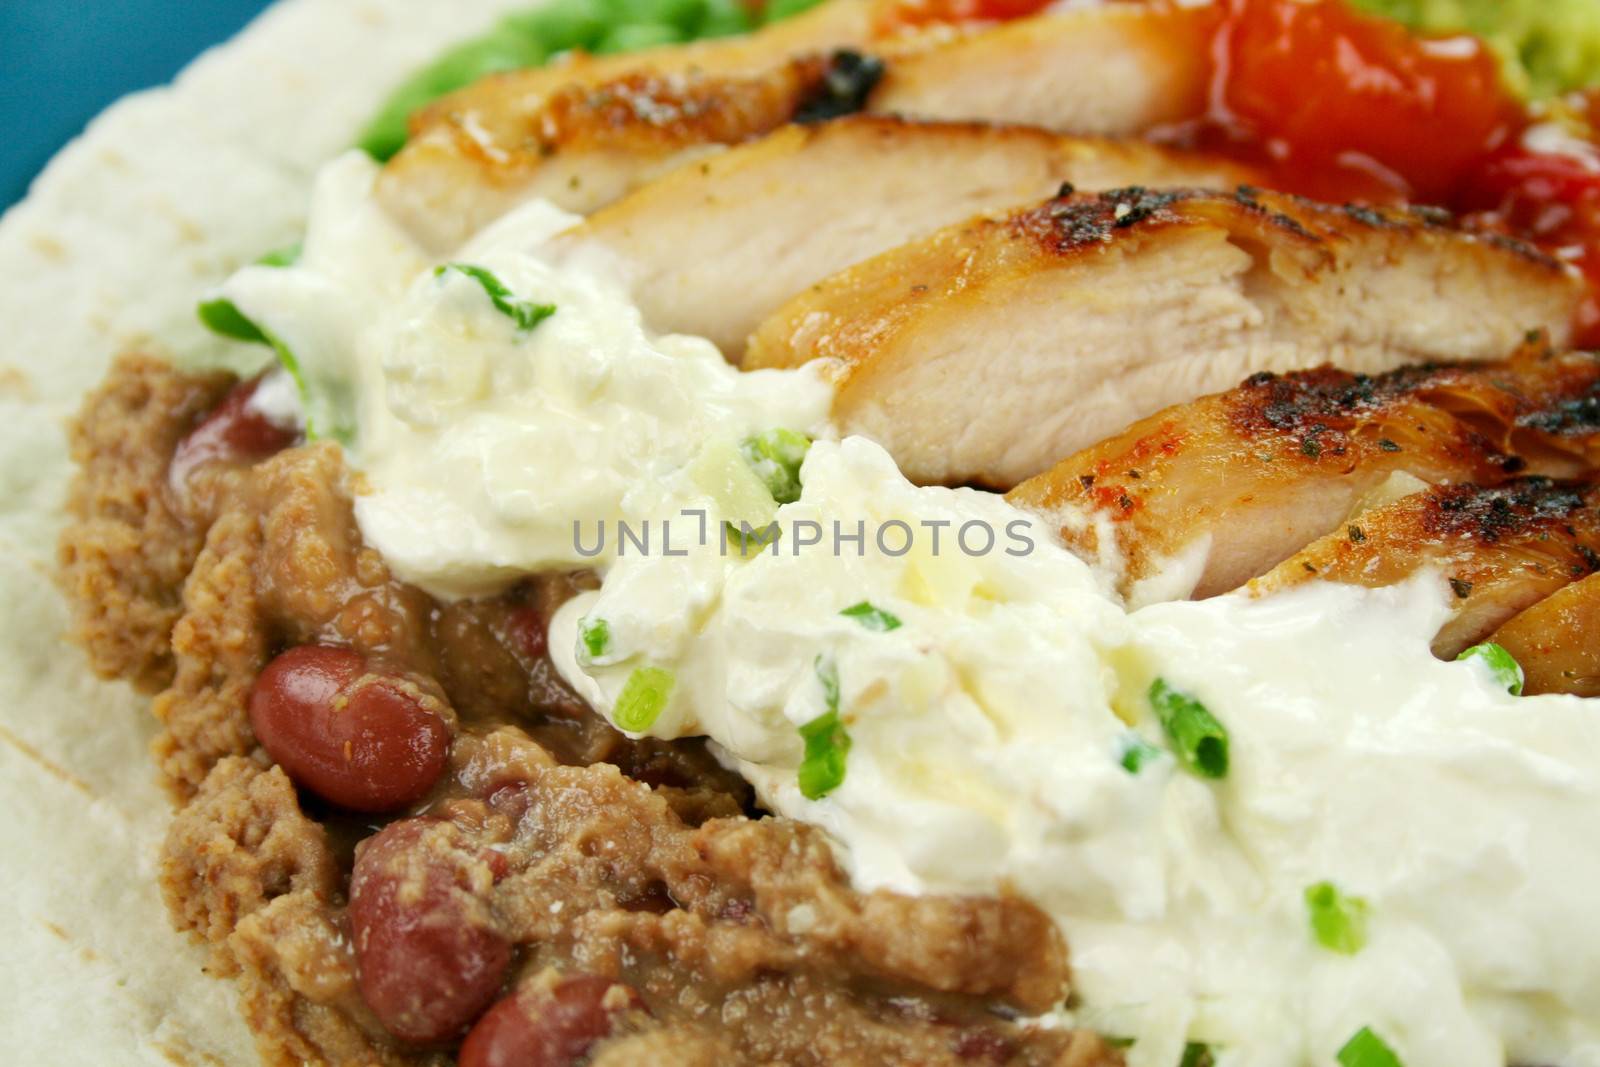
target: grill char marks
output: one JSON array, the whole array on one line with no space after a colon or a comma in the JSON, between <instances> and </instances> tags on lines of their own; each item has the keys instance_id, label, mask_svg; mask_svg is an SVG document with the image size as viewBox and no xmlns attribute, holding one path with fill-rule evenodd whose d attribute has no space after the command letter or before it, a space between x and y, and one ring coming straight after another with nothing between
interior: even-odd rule
<instances>
[{"instance_id":1,"label":"grill char marks","mask_svg":"<svg viewBox=\"0 0 1600 1067\"><path fill-rule=\"evenodd\" d=\"M806 103L828 95L828 83L841 84L842 63L828 57L836 50L865 46L871 40L871 0L834 0L752 34L600 57L579 53L541 67L492 75L434 103L412 117L410 141L383 171L376 191L384 207L433 250L445 251L516 205L541 196L567 210L587 214L698 153L753 138L789 122Z\"/></svg>"},{"instance_id":2,"label":"grill char marks","mask_svg":"<svg viewBox=\"0 0 1600 1067\"><path fill-rule=\"evenodd\" d=\"M1344 208L1262 191L1226 192L1133 185L1098 194L1070 193L1000 217L983 214L894 248L818 282L779 308L753 332L743 361L746 367L792 367L816 358L834 359L835 422L885 445L911 480L1008 488L1166 406L1233 386L1251 372L1292 370L1325 362L1352 372L1379 374L1413 362L1500 360L1520 343L1530 327L1544 328L1559 343L1566 335L1582 287L1562 265L1403 211L1363 212L1354 220Z\"/></svg>"},{"instance_id":3,"label":"grill char marks","mask_svg":"<svg viewBox=\"0 0 1600 1067\"><path fill-rule=\"evenodd\" d=\"M1353 517L1348 528L1319 539L1251 585L1252 592L1264 594L1315 579L1376 587L1400 583L1429 568L1440 574L1448 585L1452 616L1433 641L1436 653L1448 657L1485 638L1512 617L1600 569L1600 486L1529 476L1494 486L1459 485L1434 487Z\"/></svg>"},{"instance_id":4,"label":"grill char marks","mask_svg":"<svg viewBox=\"0 0 1600 1067\"><path fill-rule=\"evenodd\" d=\"M1093 189L1145 182L1228 181L1239 169L1214 158L1136 142L1074 137L1032 128L949 122L924 122L882 115L856 115L817 124L788 127L677 169L601 210L556 240L556 249L601 247L627 271L633 298L651 329L707 337L736 359L752 329L797 293L860 261L976 215L1039 202L1065 181Z\"/></svg>"},{"instance_id":5,"label":"grill char marks","mask_svg":"<svg viewBox=\"0 0 1600 1067\"><path fill-rule=\"evenodd\" d=\"M1428 365L1370 377L1325 368L1285 375L1257 374L1235 389L1168 410L1072 458L1012 491L1012 501L1062 518L1063 537L1085 554L1120 564L1123 589L1139 599L1214 595L1263 574L1319 537L1345 529L1350 514L1393 490L1398 476L1413 490L1427 484L1469 486L1443 498L1429 521L1485 531L1518 518L1568 507L1571 492L1537 480L1517 482L1517 491L1470 490L1471 485L1497 486L1522 473L1566 478L1593 467L1600 441L1595 435L1541 433L1528 427L1600 388L1600 361L1586 354L1558 356L1533 343L1508 362L1475 367ZM1192 566L1182 581L1170 567L1181 558ZM1140 586L1166 573L1170 584Z\"/></svg>"},{"instance_id":6,"label":"grill char marks","mask_svg":"<svg viewBox=\"0 0 1600 1067\"><path fill-rule=\"evenodd\" d=\"M1068 254L1111 241L1117 231L1145 223L1178 223L1181 218L1167 209L1193 192L1180 190L1152 191L1138 185L1106 191L1090 197L1080 196L1068 185L1055 200L1036 209L1013 216L1013 226L1018 234L1030 237L1057 254Z\"/></svg>"},{"instance_id":7,"label":"grill char marks","mask_svg":"<svg viewBox=\"0 0 1600 1067\"><path fill-rule=\"evenodd\" d=\"M1421 495L1425 504L1419 514L1420 532L1430 540L1469 540L1488 545L1546 530L1552 523L1562 525L1568 534L1572 533L1571 523L1587 505L1585 487L1544 478L1525 478L1494 487L1466 485L1440 487ZM1580 546L1583 565L1575 574L1585 575L1597 569L1596 556Z\"/></svg>"},{"instance_id":8,"label":"grill char marks","mask_svg":"<svg viewBox=\"0 0 1600 1067\"><path fill-rule=\"evenodd\" d=\"M795 109L793 120L798 123L813 123L841 117L863 111L870 95L884 74L885 66L881 58L849 49L839 49L828 57L820 81Z\"/></svg>"},{"instance_id":9,"label":"grill char marks","mask_svg":"<svg viewBox=\"0 0 1600 1067\"><path fill-rule=\"evenodd\" d=\"M499 216L532 198L544 198L566 210L587 214L701 153L756 137L791 121L798 103L824 91L830 64L821 55L804 55L756 72L659 72L647 68L626 72L598 84L579 78L552 86L514 128L485 129L486 117L469 107L447 112L427 125L381 174L377 190L380 201L424 246L441 251L452 248Z\"/></svg>"},{"instance_id":10,"label":"grill char marks","mask_svg":"<svg viewBox=\"0 0 1600 1067\"><path fill-rule=\"evenodd\" d=\"M1475 375L1469 369L1437 365L1411 366L1377 376L1354 374L1327 367L1286 375L1259 373L1225 396L1224 404L1230 424L1240 440L1289 445L1286 456L1291 460L1297 455L1311 461L1348 459L1358 464L1375 448L1379 454L1395 456L1405 449L1393 436L1374 436L1374 427L1393 421L1398 405L1433 390L1448 389L1454 377ZM1454 439L1444 446L1464 455L1470 453L1507 476L1526 468L1526 460L1503 452L1473 427L1484 420L1463 417ZM1494 408L1519 407L1526 402L1512 391L1505 391L1503 403L1496 403L1495 393L1501 391L1490 378L1470 378L1477 396Z\"/></svg>"},{"instance_id":11,"label":"grill char marks","mask_svg":"<svg viewBox=\"0 0 1600 1067\"><path fill-rule=\"evenodd\" d=\"M1203 88L1204 60L1176 38L1167 12L1124 5L1039 16L996 26L932 26L926 33L886 29L873 0L830 0L805 13L742 35L610 56L571 55L547 66L492 75L427 107L412 119L410 140L385 171L378 190L385 207L432 247L443 252L507 209L538 195L585 214L687 160L761 135L791 120L813 121L863 110L922 119L1028 125L1082 135L1129 137L1196 113ZM698 121L661 123L659 116L699 112ZM598 110L589 96L596 92L614 104Z\"/></svg>"}]
</instances>

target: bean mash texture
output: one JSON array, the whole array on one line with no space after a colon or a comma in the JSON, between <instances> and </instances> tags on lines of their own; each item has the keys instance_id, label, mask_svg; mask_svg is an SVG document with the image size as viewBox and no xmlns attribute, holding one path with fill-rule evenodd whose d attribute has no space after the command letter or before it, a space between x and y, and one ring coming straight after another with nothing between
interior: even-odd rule
<instances>
[{"instance_id":1,"label":"bean mash texture","mask_svg":"<svg viewBox=\"0 0 1600 1067\"><path fill-rule=\"evenodd\" d=\"M1014 897L915 897L853 890L818 831L755 811L748 788L692 741L627 740L563 686L546 657L544 626L556 607L591 582L583 575L542 575L493 598L443 604L398 581L358 534L343 457L334 444L282 444L247 401L252 383L183 374L154 359L127 356L87 400L74 434L81 472L61 550L65 576L95 669L156 692L157 757L178 811L161 860L162 888L174 922L211 946L216 971L239 979L243 1010L267 1063L495 1064L960 1063L1091 1065L1116 1061L1096 1036L1027 1023L1069 993L1066 949L1049 918Z\"/></svg>"}]
</instances>

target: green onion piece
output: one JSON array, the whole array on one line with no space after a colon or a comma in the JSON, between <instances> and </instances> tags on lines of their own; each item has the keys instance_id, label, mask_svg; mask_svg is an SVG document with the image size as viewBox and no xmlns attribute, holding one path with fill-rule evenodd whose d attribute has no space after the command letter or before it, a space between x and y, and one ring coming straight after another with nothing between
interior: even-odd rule
<instances>
[{"instance_id":1,"label":"green onion piece","mask_svg":"<svg viewBox=\"0 0 1600 1067\"><path fill-rule=\"evenodd\" d=\"M1111 1049L1124 1050L1133 1047L1136 1043L1136 1038L1123 1036L1117 1036L1101 1035L1101 1042Z\"/></svg>"},{"instance_id":2,"label":"green onion piece","mask_svg":"<svg viewBox=\"0 0 1600 1067\"><path fill-rule=\"evenodd\" d=\"M1362 1027L1336 1054L1337 1061L1343 1067L1404 1067L1399 1058L1389 1046L1368 1027Z\"/></svg>"},{"instance_id":3,"label":"green onion piece","mask_svg":"<svg viewBox=\"0 0 1600 1067\"><path fill-rule=\"evenodd\" d=\"M270 344L266 334L228 298L216 298L201 302L196 309L202 323L213 332L221 336L252 343ZM302 253L302 244L297 243L270 251L254 260L255 265L280 268L291 266L298 261Z\"/></svg>"},{"instance_id":4,"label":"green onion piece","mask_svg":"<svg viewBox=\"0 0 1600 1067\"><path fill-rule=\"evenodd\" d=\"M579 633L580 641L587 656L591 661L605 655L610 642L609 623L603 618L585 617L580 623Z\"/></svg>"},{"instance_id":5,"label":"green onion piece","mask_svg":"<svg viewBox=\"0 0 1600 1067\"><path fill-rule=\"evenodd\" d=\"M814 670L824 693L824 707L831 712L836 712L840 709L841 691L836 662L830 658L820 655L814 660Z\"/></svg>"},{"instance_id":6,"label":"green onion piece","mask_svg":"<svg viewBox=\"0 0 1600 1067\"><path fill-rule=\"evenodd\" d=\"M1215 1067L1215 1058L1209 1046L1196 1042L1188 1042L1185 1047L1179 1067Z\"/></svg>"},{"instance_id":7,"label":"green onion piece","mask_svg":"<svg viewBox=\"0 0 1600 1067\"><path fill-rule=\"evenodd\" d=\"M754 526L742 520L737 524L725 519L724 526L728 539L728 543L737 545L742 556L758 554L777 542L781 535L781 528L776 521L760 526Z\"/></svg>"},{"instance_id":8,"label":"green onion piece","mask_svg":"<svg viewBox=\"0 0 1600 1067\"><path fill-rule=\"evenodd\" d=\"M1366 942L1366 928L1369 905L1363 898L1343 894L1333 883L1324 881L1310 886L1305 890L1304 897L1312 930L1317 941L1325 948L1344 955L1354 955L1362 949Z\"/></svg>"},{"instance_id":9,"label":"green onion piece","mask_svg":"<svg viewBox=\"0 0 1600 1067\"><path fill-rule=\"evenodd\" d=\"M798 782L802 795L811 800L819 799L837 788L845 779L847 758L852 742L839 714L840 687L836 663L832 659L818 656L813 666L823 690L827 712L798 728L805 745L804 756L798 771Z\"/></svg>"},{"instance_id":10,"label":"green onion piece","mask_svg":"<svg viewBox=\"0 0 1600 1067\"><path fill-rule=\"evenodd\" d=\"M891 613L875 606L866 600L840 611L840 615L855 619L868 630L881 633L895 630L902 626L901 620Z\"/></svg>"},{"instance_id":11,"label":"green onion piece","mask_svg":"<svg viewBox=\"0 0 1600 1067\"><path fill-rule=\"evenodd\" d=\"M1229 763L1229 736L1226 729L1200 701L1169 686L1163 679L1157 678L1151 685L1148 696L1180 762L1194 774L1211 779L1220 779L1226 776Z\"/></svg>"},{"instance_id":12,"label":"green onion piece","mask_svg":"<svg viewBox=\"0 0 1600 1067\"><path fill-rule=\"evenodd\" d=\"M1468 648L1457 657L1457 661L1481 660L1488 668L1500 684L1504 685L1512 695L1519 696L1523 693L1525 678L1523 669L1509 651L1499 644L1485 643Z\"/></svg>"},{"instance_id":13,"label":"green onion piece","mask_svg":"<svg viewBox=\"0 0 1600 1067\"><path fill-rule=\"evenodd\" d=\"M221 297L200 302L196 309L200 320L209 330L221 336L236 340L253 343L268 343L265 335L255 323L241 312L231 300Z\"/></svg>"},{"instance_id":14,"label":"green onion piece","mask_svg":"<svg viewBox=\"0 0 1600 1067\"><path fill-rule=\"evenodd\" d=\"M484 291L495 308L513 320L519 332L526 333L557 311L554 304L536 304L530 301L516 299L509 289L490 271L482 267L461 263L448 263L435 268L434 274L438 278L451 269L476 281Z\"/></svg>"},{"instance_id":15,"label":"green onion piece","mask_svg":"<svg viewBox=\"0 0 1600 1067\"><path fill-rule=\"evenodd\" d=\"M290 245L270 251L256 259L255 264L264 266L280 268L292 266L298 262L303 252L302 242L296 242Z\"/></svg>"},{"instance_id":16,"label":"green onion piece","mask_svg":"<svg viewBox=\"0 0 1600 1067\"><path fill-rule=\"evenodd\" d=\"M639 667L629 675L617 700L612 717L616 726L623 730L636 733L645 731L657 720L669 701L675 682L674 674L666 670L654 667Z\"/></svg>"},{"instance_id":17,"label":"green onion piece","mask_svg":"<svg viewBox=\"0 0 1600 1067\"><path fill-rule=\"evenodd\" d=\"M745 439L740 446L741 452L779 504L791 503L799 499L801 488L799 471L811 444L810 438L795 431L780 428L763 432Z\"/></svg>"},{"instance_id":18,"label":"green onion piece","mask_svg":"<svg viewBox=\"0 0 1600 1067\"><path fill-rule=\"evenodd\" d=\"M354 427L350 417L354 403L340 390L332 386L313 392L297 357L283 340L243 315L231 301L221 299L202 302L198 309L200 320L216 333L238 340L266 344L272 349L278 362L294 383L305 416L307 440L331 438L347 445L354 440Z\"/></svg>"},{"instance_id":19,"label":"green onion piece","mask_svg":"<svg viewBox=\"0 0 1600 1067\"><path fill-rule=\"evenodd\" d=\"M1148 764L1161 757L1163 750L1136 734L1128 734L1122 740L1119 764L1128 773L1136 775Z\"/></svg>"}]
</instances>

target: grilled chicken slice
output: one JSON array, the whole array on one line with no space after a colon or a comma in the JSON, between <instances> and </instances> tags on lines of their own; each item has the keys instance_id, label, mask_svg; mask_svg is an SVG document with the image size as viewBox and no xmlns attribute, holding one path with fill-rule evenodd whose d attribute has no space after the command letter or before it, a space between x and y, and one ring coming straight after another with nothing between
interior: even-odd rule
<instances>
[{"instance_id":1,"label":"grilled chicken slice","mask_svg":"<svg viewBox=\"0 0 1600 1067\"><path fill-rule=\"evenodd\" d=\"M1011 502L1053 516L1070 546L1118 571L1123 592L1135 603L1223 593L1267 571L1317 538L1344 528L1352 513L1401 483L1404 493L1437 483L1497 483L1524 471L1560 477L1577 475L1600 459L1600 359L1586 354L1558 355L1531 343L1508 362L1479 367L1408 367L1373 378L1325 368L1282 376L1259 374L1235 389L1166 410L1068 459L1010 492Z\"/></svg>"},{"instance_id":2,"label":"grilled chicken slice","mask_svg":"<svg viewBox=\"0 0 1600 1067\"><path fill-rule=\"evenodd\" d=\"M1114 5L1020 19L977 33L967 34L939 48L909 51L888 61L886 75L868 101L872 110L928 118L969 119L1037 125L1088 135L1128 136L1201 115L1205 109L1211 63L1202 42L1212 13L1198 9L1175 9L1162 5Z\"/></svg>"},{"instance_id":3,"label":"grilled chicken slice","mask_svg":"<svg viewBox=\"0 0 1600 1067\"><path fill-rule=\"evenodd\" d=\"M1482 640L1513 616L1600 569L1600 489L1592 484L1520 477L1499 486L1438 486L1361 514L1344 528L1319 539L1249 586L1259 596L1314 579L1378 587L1397 584L1428 568L1445 577L1452 592L1453 613L1432 642L1436 655L1449 658Z\"/></svg>"},{"instance_id":4,"label":"grilled chicken slice","mask_svg":"<svg viewBox=\"0 0 1600 1067\"><path fill-rule=\"evenodd\" d=\"M853 92L862 98L881 73L881 61L846 52L835 60L830 53L866 43L872 36L874 0L831 0L807 12L748 34L603 57L577 53L545 66L489 76L430 105L412 117L410 140L386 168L377 188L380 201L422 241L436 250L446 250L517 204L541 196L568 210L586 214L696 153L758 136L814 108L825 114ZM896 47L914 48L912 37Z\"/></svg>"},{"instance_id":5,"label":"grilled chicken slice","mask_svg":"<svg viewBox=\"0 0 1600 1067\"><path fill-rule=\"evenodd\" d=\"M522 202L541 197L571 212L588 213L690 159L787 124L810 100L825 100L830 74L855 59L804 56L755 73L659 75L642 71L596 87L578 81L543 95L522 129L506 129L506 115L489 116L474 109L452 110L424 126L383 171L376 189L381 204L426 246L442 253Z\"/></svg>"},{"instance_id":6,"label":"grilled chicken slice","mask_svg":"<svg viewBox=\"0 0 1600 1067\"><path fill-rule=\"evenodd\" d=\"M1561 589L1507 621L1489 639L1507 649L1525 670L1525 693L1565 693L1588 697L1600 696L1600 575L1591 575Z\"/></svg>"},{"instance_id":7,"label":"grilled chicken slice","mask_svg":"<svg viewBox=\"0 0 1600 1067\"><path fill-rule=\"evenodd\" d=\"M423 242L442 252L518 203L538 196L585 214L696 155L762 135L793 119L803 121L864 109L923 118L1033 124L1073 133L1127 136L1198 112L1204 99L1203 57L1171 25L1189 18L1135 5L1061 13L968 33L947 27L889 37L874 35L868 0L835 0L751 35L597 59L584 57L547 67L493 76L435 103L412 121L412 139L387 167L379 185L380 200ZM887 65L890 73L879 94L873 92Z\"/></svg>"},{"instance_id":8,"label":"grilled chicken slice","mask_svg":"<svg viewBox=\"0 0 1600 1067\"><path fill-rule=\"evenodd\" d=\"M977 213L1036 202L1067 182L1094 189L1130 184L1236 183L1246 172L1225 162L1136 142L1078 139L1033 128L920 122L881 116L856 116L814 126L790 126L755 142L680 168L597 213L558 242L568 248L604 246L626 266L635 298L653 329L707 336L735 358L750 332L791 295L859 261Z\"/></svg>"},{"instance_id":9,"label":"grilled chicken slice","mask_svg":"<svg viewBox=\"0 0 1600 1067\"><path fill-rule=\"evenodd\" d=\"M1245 188L1233 195L1194 191L1152 192L1137 188L1051 201L1007 216L982 217L938 232L832 276L786 304L758 328L747 347L745 367L792 367L816 358L834 359L836 424L884 444L912 480L1009 487L1152 411L1234 384L1253 372L1331 363L1350 370L1376 373L1415 360L1502 358L1533 327L1565 339L1582 284L1561 264L1517 244L1464 234L1432 214L1339 208Z\"/></svg>"}]
</instances>

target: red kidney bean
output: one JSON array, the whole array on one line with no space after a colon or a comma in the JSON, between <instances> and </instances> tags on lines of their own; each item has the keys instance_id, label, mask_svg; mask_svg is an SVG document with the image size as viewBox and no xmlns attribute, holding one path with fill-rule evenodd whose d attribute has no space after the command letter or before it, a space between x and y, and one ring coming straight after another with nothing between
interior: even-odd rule
<instances>
[{"instance_id":1,"label":"red kidney bean","mask_svg":"<svg viewBox=\"0 0 1600 1067\"><path fill-rule=\"evenodd\" d=\"M179 442L170 465L170 476L174 485L181 485L193 469L203 463L214 461L244 463L262 459L291 445L298 438L298 429L275 423L249 405L261 381L260 375L236 385L200 424Z\"/></svg>"},{"instance_id":2,"label":"red kidney bean","mask_svg":"<svg viewBox=\"0 0 1600 1067\"><path fill-rule=\"evenodd\" d=\"M952 1050L957 1058L965 1062L972 1062L996 1064L1004 1063L1012 1057L1013 1049L1010 1042L1000 1034L980 1029L968 1029L960 1032L952 1043Z\"/></svg>"},{"instance_id":3,"label":"red kidney bean","mask_svg":"<svg viewBox=\"0 0 1600 1067\"><path fill-rule=\"evenodd\" d=\"M631 987L600 976L582 975L562 979L551 989L527 986L496 1003L474 1026L459 1051L459 1067L574 1067L595 1043L611 1034L620 1013L646 1010L641 998Z\"/></svg>"},{"instance_id":4,"label":"red kidney bean","mask_svg":"<svg viewBox=\"0 0 1600 1067\"><path fill-rule=\"evenodd\" d=\"M451 731L443 715L426 707L422 697L396 676L373 671L363 656L348 649L309 645L290 649L273 659L256 679L249 698L249 717L257 739L297 784L342 807L363 812L391 812L418 801L433 786L447 766Z\"/></svg>"},{"instance_id":5,"label":"red kidney bean","mask_svg":"<svg viewBox=\"0 0 1600 1067\"><path fill-rule=\"evenodd\" d=\"M548 623L542 612L533 606L522 605L513 609L507 617L506 626L507 633L517 650L530 660L541 660L548 652L547 635Z\"/></svg>"},{"instance_id":6,"label":"red kidney bean","mask_svg":"<svg viewBox=\"0 0 1600 1067\"><path fill-rule=\"evenodd\" d=\"M425 1044L458 1036L485 1010L499 991L511 960L511 944L494 929L483 896L493 881L486 850L475 848L458 826L441 819L410 818L393 823L359 846L351 881L349 910L362 998L386 1029L403 1040Z\"/></svg>"}]
</instances>

